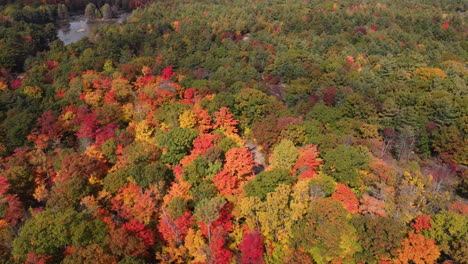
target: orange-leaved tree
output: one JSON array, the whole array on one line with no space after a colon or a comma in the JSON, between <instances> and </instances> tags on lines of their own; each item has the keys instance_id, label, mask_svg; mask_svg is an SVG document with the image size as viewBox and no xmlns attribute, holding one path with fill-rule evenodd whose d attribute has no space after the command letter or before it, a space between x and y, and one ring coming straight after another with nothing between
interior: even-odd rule
<instances>
[{"instance_id":1,"label":"orange-leaved tree","mask_svg":"<svg viewBox=\"0 0 468 264\"><path fill-rule=\"evenodd\" d=\"M223 167L223 170L217 174L215 176L212 180L221 194L224 195L231 195L239 193L246 182L253 177L253 169L256 163L255 163L253 155L248 149L244 148L233 148L226 152L225 157L226 161Z\"/></svg>"},{"instance_id":2,"label":"orange-leaved tree","mask_svg":"<svg viewBox=\"0 0 468 264\"><path fill-rule=\"evenodd\" d=\"M440 255L440 251L439 247L434 239L427 238L424 235L415 233L411 231L406 239L402 241L401 248L394 263L403 264L407 264L411 263L418 264L422 264L435 263Z\"/></svg>"}]
</instances>

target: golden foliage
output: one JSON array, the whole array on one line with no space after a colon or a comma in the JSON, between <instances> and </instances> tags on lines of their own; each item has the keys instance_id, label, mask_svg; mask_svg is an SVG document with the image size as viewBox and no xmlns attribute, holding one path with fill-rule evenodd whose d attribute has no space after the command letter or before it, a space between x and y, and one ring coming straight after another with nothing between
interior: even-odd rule
<instances>
[{"instance_id":1,"label":"golden foliage","mask_svg":"<svg viewBox=\"0 0 468 264\"><path fill-rule=\"evenodd\" d=\"M429 80L434 78L435 77L441 77L439 78L444 79L447 77L446 73L442 70L438 68L419 68L414 71L414 75L415 75L424 80Z\"/></svg>"},{"instance_id":2,"label":"golden foliage","mask_svg":"<svg viewBox=\"0 0 468 264\"><path fill-rule=\"evenodd\" d=\"M23 94L27 95L28 96L33 98L38 99L42 98L42 89L40 87L34 86L26 86L25 88L24 86Z\"/></svg>"},{"instance_id":3,"label":"golden foliage","mask_svg":"<svg viewBox=\"0 0 468 264\"><path fill-rule=\"evenodd\" d=\"M135 140L139 140L145 142L153 144L156 144L156 140L153 136L153 135L155 131L155 127L154 126L150 126L146 120L144 120L140 122L133 121L128 125L134 127L135 131Z\"/></svg>"},{"instance_id":4,"label":"golden foliage","mask_svg":"<svg viewBox=\"0 0 468 264\"><path fill-rule=\"evenodd\" d=\"M43 201L47 200L48 196L49 196L49 192L45 184L39 184L35 189L33 196L36 200L40 202Z\"/></svg>"},{"instance_id":5,"label":"golden foliage","mask_svg":"<svg viewBox=\"0 0 468 264\"><path fill-rule=\"evenodd\" d=\"M208 258L207 253L207 245L203 237L201 230L199 230L189 229L187 236L185 238L185 246L187 249L189 253L189 255L193 257L192 263L206 263Z\"/></svg>"},{"instance_id":6,"label":"golden foliage","mask_svg":"<svg viewBox=\"0 0 468 264\"><path fill-rule=\"evenodd\" d=\"M197 123L197 117L193 111L191 110L185 110L179 117L179 121L180 127L187 128L194 128Z\"/></svg>"}]
</instances>

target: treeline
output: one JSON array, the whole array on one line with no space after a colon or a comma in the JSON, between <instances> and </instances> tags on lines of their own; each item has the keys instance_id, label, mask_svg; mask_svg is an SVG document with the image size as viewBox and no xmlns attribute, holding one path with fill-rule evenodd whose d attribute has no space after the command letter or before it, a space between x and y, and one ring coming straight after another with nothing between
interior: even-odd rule
<instances>
[{"instance_id":1,"label":"treeline","mask_svg":"<svg viewBox=\"0 0 468 264\"><path fill-rule=\"evenodd\" d=\"M110 19L116 16L120 11L131 11L132 9L142 7L149 3L149 1L132 0L128 1L83 1L30 1L0 2L0 36L2 48L0 51L0 69L2 72L0 76L11 80L10 73L17 74L25 71L24 64L27 58L35 56L37 52L47 50L53 41L57 39L57 22L68 19L73 14L78 14L83 15L90 20L103 18L104 19Z\"/></svg>"},{"instance_id":2,"label":"treeline","mask_svg":"<svg viewBox=\"0 0 468 264\"><path fill-rule=\"evenodd\" d=\"M64 47L60 41L53 41L50 50L25 61L25 71L20 78L3 71L0 83L0 248L3 263L413 263L465 263L468 234L467 203L468 164L467 85L466 5L458 1L367 1L236 1L159 1L143 9L136 9L126 24L105 26L97 30L88 38Z\"/></svg>"},{"instance_id":3,"label":"treeline","mask_svg":"<svg viewBox=\"0 0 468 264\"><path fill-rule=\"evenodd\" d=\"M83 11L88 4L91 3L99 7L101 7L107 4L121 8L129 11L137 7L141 7L150 1L132 0L94 0L90 1L76 0L65 1L57 0L45 0L41 1L33 0L22 0L8 1L2 0L0 2L0 6L7 7L23 7L36 8L40 6L43 8L55 8L58 6L66 6L68 10L74 13L79 11Z\"/></svg>"}]
</instances>

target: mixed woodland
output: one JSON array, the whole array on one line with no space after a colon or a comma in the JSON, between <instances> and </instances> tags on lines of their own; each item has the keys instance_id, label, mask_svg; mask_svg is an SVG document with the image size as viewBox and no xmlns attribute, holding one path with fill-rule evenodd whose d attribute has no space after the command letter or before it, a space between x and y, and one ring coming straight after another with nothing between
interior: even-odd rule
<instances>
[{"instance_id":1,"label":"mixed woodland","mask_svg":"<svg viewBox=\"0 0 468 264\"><path fill-rule=\"evenodd\" d=\"M188 0L128 1L36 0L0 1L0 263L101 263L118 264L173 263L259 264L266 263L399 264L468 263L468 78L467 1L455 0L324 0ZM107 14L109 9L133 11L124 24L100 26L86 38L66 46L57 37L57 23L74 13Z\"/></svg>"}]
</instances>

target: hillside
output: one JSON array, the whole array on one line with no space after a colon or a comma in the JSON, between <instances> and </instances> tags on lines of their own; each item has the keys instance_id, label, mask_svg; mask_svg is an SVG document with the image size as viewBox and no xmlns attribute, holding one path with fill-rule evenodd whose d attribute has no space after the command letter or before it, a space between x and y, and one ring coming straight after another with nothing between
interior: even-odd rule
<instances>
[{"instance_id":1,"label":"hillside","mask_svg":"<svg viewBox=\"0 0 468 264\"><path fill-rule=\"evenodd\" d=\"M468 88L467 4L456 0L395 1L242 0L93 1L92 13L111 18L111 9L134 10L124 23L98 26L88 37L66 46L57 37L57 22L65 18L65 10L90 14L89 2L0 2L0 263L214 263L219 264L302 263L358 263L381 264L468 263Z\"/></svg>"}]
</instances>

